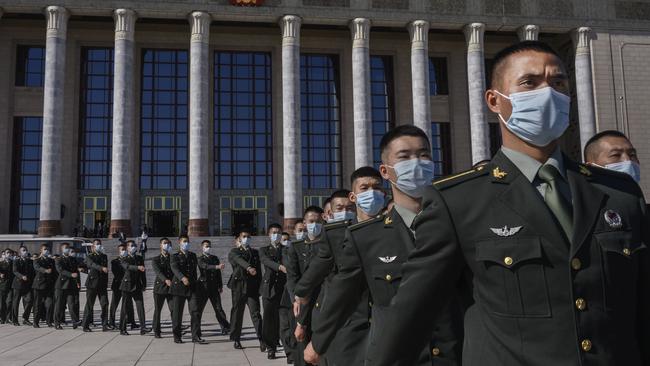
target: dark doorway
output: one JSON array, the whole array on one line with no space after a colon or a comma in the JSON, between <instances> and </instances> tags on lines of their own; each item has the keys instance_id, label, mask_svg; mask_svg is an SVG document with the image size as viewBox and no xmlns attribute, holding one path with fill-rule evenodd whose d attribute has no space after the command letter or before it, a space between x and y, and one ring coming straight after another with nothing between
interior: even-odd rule
<instances>
[{"instance_id":1,"label":"dark doorway","mask_svg":"<svg viewBox=\"0 0 650 366\"><path fill-rule=\"evenodd\" d=\"M257 210L241 210L239 211L233 211L233 235L238 235L241 230L250 230L252 235L257 235L257 224L258 214Z\"/></svg>"},{"instance_id":2,"label":"dark doorway","mask_svg":"<svg viewBox=\"0 0 650 366\"><path fill-rule=\"evenodd\" d=\"M148 213L149 217L148 224L150 231L148 236L159 237L173 237L178 234L177 219L178 212L174 211L151 211Z\"/></svg>"}]
</instances>

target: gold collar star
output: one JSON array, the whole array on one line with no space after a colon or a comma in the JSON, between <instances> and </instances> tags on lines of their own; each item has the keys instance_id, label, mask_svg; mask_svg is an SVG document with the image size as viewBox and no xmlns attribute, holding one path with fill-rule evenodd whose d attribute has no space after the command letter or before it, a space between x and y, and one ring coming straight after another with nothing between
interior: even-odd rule
<instances>
[{"instance_id":1,"label":"gold collar star","mask_svg":"<svg viewBox=\"0 0 650 366\"><path fill-rule=\"evenodd\" d=\"M499 179L503 179L508 173L504 171L501 171L499 167L495 167L497 168L493 169L492 174L495 178Z\"/></svg>"},{"instance_id":2,"label":"gold collar star","mask_svg":"<svg viewBox=\"0 0 650 366\"><path fill-rule=\"evenodd\" d=\"M389 225L392 224L393 221L392 221L391 217L387 216L384 221L385 225Z\"/></svg>"},{"instance_id":3,"label":"gold collar star","mask_svg":"<svg viewBox=\"0 0 650 366\"><path fill-rule=\"evenodd\" d=\"M579 170L580 168L580 173L588 177L592 175L592 173L586 166L582 165L580 165Z\"/></svg>"}]
</instances>

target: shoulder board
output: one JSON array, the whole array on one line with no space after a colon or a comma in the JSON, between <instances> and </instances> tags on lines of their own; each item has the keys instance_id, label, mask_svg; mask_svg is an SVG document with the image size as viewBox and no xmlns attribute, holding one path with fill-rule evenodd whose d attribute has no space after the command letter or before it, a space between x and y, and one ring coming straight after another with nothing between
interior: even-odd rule
<instances>
[{"instance_id":1,"label":"shoulder board","mask_svg":"<svg viewBox=\"0 0 650 366\"><path fill-rule=\"evenodd\" d=\"M305 242L305 239L301 239L301 240L292 241L292 245L301 244Z\"/></svg>"},{"instance_id":2,"label":"shoulder board","mask_svg":"<svg viewBox=\"0 0 650 366\"><path fill-rule=\"evenodd\" d=\"M439 179L433 182L433 186L439 189L443 189L448 188L469 180L488 174L490 170L490 164L486 164L470 170L463 172L447 177Z\"/></svg>"},{"instance_id":3,"label":"shoulder board","mask_svg":"<svg viewBox=\"0 0 650 366\"><path fill-rule=\"evenodd\" d=\"M355 224L348 227L349 230L355 230L366 226L374 223L383 221L385 217L386 216L382 214L375 217Z\"/></svg>"},{"instance_id":4,"label":"shoulder board","mask_svg":"<svg viewBox=\"0 0 650 366\"><path fill-rule=\"evenodd\" d=\"M612 177L624 180L628 180L631 178L628 174L613 170L592 165L578 164L578 168L580 173L585 176L590 177L595 174L598 175L603 175Z\"/></svg>"},{"instance_id":5,"label":"shoulder board","mask_svg":"<svg viewBox=\"0 0 650 366\"><path fill-rule=\"evenodd\" d=\"M349 221L337 221L339 222L329 223L324 225L323 228L327 230L329 230L341 227L346 227L349 225Z\"/></svg>"}]
</instances>

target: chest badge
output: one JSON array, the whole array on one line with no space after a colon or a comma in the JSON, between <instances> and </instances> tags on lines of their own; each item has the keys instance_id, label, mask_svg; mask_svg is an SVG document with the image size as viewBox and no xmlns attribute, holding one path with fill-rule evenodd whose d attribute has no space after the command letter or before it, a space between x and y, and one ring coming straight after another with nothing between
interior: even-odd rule
<instances>
[{"instance_id":1,"label":"chest badge","mask_svg":"<svg viewBox=\"0 0 650 366\"><path fill-rule=\"evenodd\" d=\"M606 222L611 228L616 229L620 229L622 226L622 219L619 213L616 212L612 210L606 210L604 214L604 218Z\"/></svg>"},{"instance_id":2,"label":"chest badge","mask_svg":"<svg viewBox=\"0 0 650 366\"><path fill-rule=\"evenodd\" d=\"M380 261L382 261L384 263L390 263L394 261L397 257L398 256L385 256L383 257L378 257Z\"/></svg>"},{"instance_id":3,"label":"chest badge","mask_svg":"<svg viewBox=\"0 0 650 366\"><path fill-rule=\"evenodd\" d=\"M522 226L520 226L509 228L507 225L502 228L490 228L491 231L497 235L501 237L509 237L514 235L518 233L522 228Z\"/></svg>"}]
</instances>

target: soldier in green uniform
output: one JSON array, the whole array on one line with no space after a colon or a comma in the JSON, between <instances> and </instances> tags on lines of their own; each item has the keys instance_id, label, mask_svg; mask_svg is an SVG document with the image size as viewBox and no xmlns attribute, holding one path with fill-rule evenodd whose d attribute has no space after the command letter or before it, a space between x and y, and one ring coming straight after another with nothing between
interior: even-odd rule
<instances>
[{"instance_id":1,"label":"soldier in green uniform","mask_svg":"<svg viewBox=\"0 0 650 366\"><path fill-rule=\"evenodd\" d=\"M54 313L55 329L59 330L63 329L61 324L65 322L65 308L67 304L73 325L73 329L77 329L79 320L78 315L75 311L74 300L74 294L77 288L79 273L79 268L74 257L70 256L72 252L69 243L62 243L60 246L62 256L55 260L55 268L59 275L55 285L56 297L56 301Z\"/></svg>"},{"instance_id":2,"label":"soldier in green uniform","mask_svg":"<svg viewBox=\"0 0 650 366\"><path fill-rule=\"evenodd\" d=\"M322 319L321 312L325 306L339 306L330 302L324 302L330 287L332 279L338 271L338 262L341 258L341 253L346 229L351 224L352 220L345 220L325 225L318 252L307 271L296 286L295 291L296 301L305 303L309 295L319 283L324 283L312 317L314 333L319 333L327 319ZM365 289L354 312L340 329L334 329L325 337L330 344L328 352L323 355L328 365L332 366L341 365L362 365L365 354L365 345L370 325L369 321L370 309L368 300L368 291ZM335 212L346 211L356 206L356 221L361 222L373 218L383 210L385 201L385 193L382 186L382 179L380 173L372 167L363 167L356 170L351 177L351 185L354 191L349 193L349 197L332 197L332 205ZM312 344L315 338L321 339L314 334Z\"/></svg>"},{"instance_id":3,"label":"soldier in green uniform","mask_svg":"<svg viewBox=\"0 0 650 366\"><path fill-rule=\"evenodd\" d=\"M182 343L182 319L185 302L188 302L188 309L190 313L190 323L192 339L193 343L205 344L206 342L200 336L200 318L199 307L200 289L198 285L198 262L197 255L191 251L191 246L188 236L182 235L179 239L179 251L173 254L170 260L171 267L174 277L172 282L171 293L174 297L173 300L172 321L174 340L175 343Z\"/></svg>"},{"instance_id":4,"label":"soldier in green uniform","mask_svg":"<svg viewBox=\"0 0 650 366\"><path fill-rule=\"evenodd\" d=\"M140 256L136 256L137 248L137 244L132 240L126 241L126 250L120 253L122 256L120 264L124 271L124 276L120 286L122 294L122 304L120 314L120 335L129 335L126 329L127 321L127 313L128 309L133 307L133 303L135 303L135 309L138 315L138 319L140 323L140 334L143 335L151 331L146 326L146 322L143 297L144 283L142 278L146 270Z\"/></svg>"},{"instance_id":5,"label":"soldier in green uniform","mask_svg":"<svg viewBox=\"0 0 650 366\"><path fill-rule=\"evenodd\" d=\"M43 319L50 328L52 326L54 317L54 287L56 279L56 275L55 262L50 256L49 248L47 244L42 244L40 248L40 256L33 262L36 273L32 287L34 294L34 301L33 324L34 328L40 328L39 322ZM44 318L40 317L44 314Z\"/></svg>"},{"instance_id":6,"label":"soldier in green uniform","mask_svg":"<svg viewBox=\"0 0 650 366\"><path fill-rule=\"evenodd\" d=\"M85 332L89 332L93 319L94 308L95 300L99 297L101 312L102 331L108 331L108 327L108 257L104 253L104 249L100 239L93 239L92 251L85 257L85 263L88 270L88 276L86 280L86 303L84 311L84 317L82 327Z\"/></svg>"},{"instance_id":7,"label":"soldier in green uniform","mask_svg":"<svg viewBox=\"0 0 650 366\"><path fill-rule=\"evenodd\" d=\"M10 249L4 249L0 258L0 324L4 324L12 320L11 311L11 287L13 279L12 260L12 255Z\"/></svg>"},{"instance_id":8,"label":"soldier in green uniform","mask_svg":"<svg viewBox=\"0 0 650 366\"><path fill-rule=\"evenodd\" d=\"M255 249L250 247L250 231L245 229L240 232L235 241L235 247L231 249L228 258L233 270L227 285L231 289L232 303L230 322L231 328L230 338L234 343L234 349L243 349L240 340L243 322L243 318L245 307L247 306L258 338L260 342L260 352L266 352L266 346L262 337L262 318L260 312L260 289L262 273L259 252Z\"/></svg>"},{"instance_id":9,"label":"soldier in green uniform","mask_svg":"<svg viewBox=\"0 0 650 366\"><path fill-rule=\"evenodd\" d=\"M598 133L589 139L585 145L584 152L584 160L586 164L593 165L604 168L629 174L635 181L640 182L641 177L640 164L636 149L626 135L621 132L614 130L606 130Z\"/></svg>"},{"instance_id":10,"label":"soldier in green uniform","mask_svg":"<svg viewBox=\"0 0 650 366\"><path fill-rule=\"evenodd\" d=\"M222 306L221 295L223 291L223 286L222 271L226 266L220 262L219 257L215 254L213 249L209 240L205 240L201 242L202 250L202 254L198 256L198 265L200 274L198 283L200 296L199 301L199 325L201 324L203 312L208 301L209 300L215 313L216 318L220 325L222 335L228 335L230 326Z\"/></svg>"},{"instance_id":11,"label":"soldier in green uniform","mask_svg":"<svg viewBox=\"0 0 650 366\"><path fill-rule=\"evenodd\" d=\"M261 292L263 304L263 317L264 321L263 332L263 337L264 341L267 346L268 355L268 359L275 359L276 348L280 337L280 303L285 290L287 270L283 263L283 252L287 249L282 246L281 241L282 228L278 223L269 224L268 231L270 244L259 249L260 260L264 270Z\"/></svg>"},{"instance_id":12,"label":"soldier in green uniform","mask_svg":"<svg viewBox=\"0 0 650 366\"><path fill-rule=\"evenodd\" d=\"M111 260L111 272L113 275L113 279L111 283L111 288L112 294L110 304L109 314L108 329L113 330L117 328L115 321L116 317L116 313L122 296L120 289L119 289L124 276L124 270L121 265L123 258L127 255L126 250L126 244L120 244L117 246L118 252L118 257ZM127 308L127 322L131 324L131 329L135 329L134 313L132 305L131 307Z\"/></svg>"},{"instance_id":13,"label":"soldier in green uniform","mask_svg":"<svg viewBox=\"0 0 650 366\"><path fill-rule=\"evenodd\" d=\"M646 366L650 359L650 265L647 245L650 227L641 189L629 175L576 163L560 152L559 139L569 125L569 79L560 57L545 43L530 41L516 44L499 52L494 59L492 89L486 92L487 105L501 118L502 147L490 163L437 182L425 192L422 212L415 221L416 248L402 268L403 279L386 317L386 326L369 350L373 366L412 365L412 355L423 343L434 315L440 312L454 285L463 275L473 288L473 303L465 313L464 365L597 366L613 365Z\"/></svg>"},{"instance_id":14,"label":"soldier in green uniform","mask_svg":"<svg viewBox=\"0 0 650 366\"><path fill-rule=\"evenodd\" d=\"M160 319L163 306L166 302L171 315L173 307L172 308L173 297L170 293L173 277L173 273L171 269L170 258L170 253L172 249L171 241L164 236L159 242L160 255L152 259L152 266L156 276L153 288L154 310L152 325L155 338L161 338L161 330Z\"/></svg>"},{"instance_id":15,"label":"soldier in green uniform","mask_svg":"<svg viewBox=\"0 0 650 366\"><path fill-rule=\"evenodd\" d=\"M327 353L336 332L358 308L360 302L368 301L361 296L368 290L371 301L371 325L368 341L369 345L389 325L385 318L391 299L396 294L401 278L400 268L415 247L411 224L419 211L422 193L433 179L434 166L431 157L431 148L427 137L421 129L411 125L402 125L385 134L380 143L382 162L380 169L383 178L391 183L395 207L385 215L361 222L348 228L340 255L338 271L332 278L320 317L319 327L315 329L312 345L306 350L305 359L312 363L318 360L318 353ZM422 337L429 342L412 351L416 357L412 364L423 365L456 365L460 346L460 315L457 320L437 318L431 320L432 326L438 324L439 332L431 330ZM373 355L364 354L367 365L374 365L368 361Z\"/></svg>"}]
</instances>

